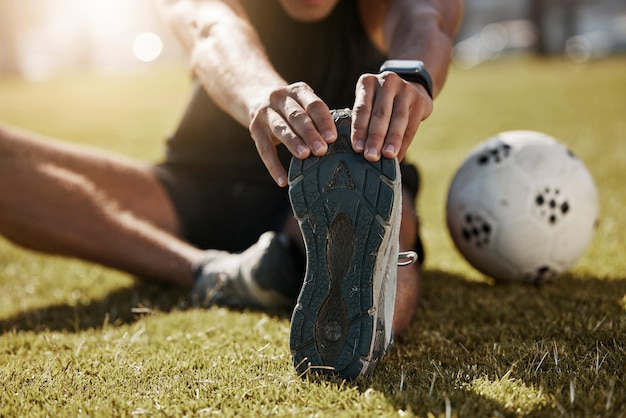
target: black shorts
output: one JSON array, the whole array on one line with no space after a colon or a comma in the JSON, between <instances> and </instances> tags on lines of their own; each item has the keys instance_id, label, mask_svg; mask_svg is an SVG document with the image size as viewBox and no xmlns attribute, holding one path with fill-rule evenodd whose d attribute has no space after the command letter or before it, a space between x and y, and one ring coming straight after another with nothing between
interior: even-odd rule
<instances>
[{"instance_id":1,"label":"black shorts","mask_svg":"<svg viewBox=\"0 0 626 418\"><path fill-rule=\"evenodd\" d=\"M255 243L261 234L270 230L280 231L291 212L287 188L281 188L270 182L264 182L240 180L217 180L212 176L207 176L200 170L176 164L163 163L156 166L156 174L167 191L178 215L184 239L196 247L203 249L220 249L232 252L242 251Z\"/></svg>"},{"instance_id":2,"label":"black shorts","mask_svg":"<svg viewBox=\"0 0 626 418\"><path fill-rule=\"evenodd\" d=\"M280 231L291 214L291 208L288 196L288 189L279 187L271 181L261 182L254 179L226 180L217 181L213 174L209 175L200 168L165 162L156 166L156 174L166 189L172 201L180 221L184 239L196 247L203 249L220 249L232 252L241 252L256 242L261 234L268 231ZM402 162L401 167L403 187L415 201L419 187L419 177L416 167ZM422 262L421 242L415 244Z\"/></svg>"}]
</instances>

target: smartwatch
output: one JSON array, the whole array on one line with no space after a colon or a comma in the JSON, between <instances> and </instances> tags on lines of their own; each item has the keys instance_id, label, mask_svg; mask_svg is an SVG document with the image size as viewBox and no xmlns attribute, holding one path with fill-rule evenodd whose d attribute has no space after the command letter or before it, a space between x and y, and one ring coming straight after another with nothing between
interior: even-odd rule
<instances>
[{"instance_id":1,"label":"smartwatch","mask_svg":"<svg viewBox=\"0 0 626 418\"><path fill-rule=\"evenodd\" d=\"M433 96L432 89L433 91L432 80L429 74L424 67L424 62L417 60L386 60L380 68L380 72L389 71L396 73L404 80L417 83L424 87L432 100Z\"/></svg>"}]
</instances>

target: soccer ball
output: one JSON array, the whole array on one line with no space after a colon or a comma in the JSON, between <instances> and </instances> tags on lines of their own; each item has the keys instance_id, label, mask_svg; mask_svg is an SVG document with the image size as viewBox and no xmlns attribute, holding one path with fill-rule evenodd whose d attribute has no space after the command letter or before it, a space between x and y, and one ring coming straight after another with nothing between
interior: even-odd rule
<instances>
[{"instance_id":1,"label":"soccer ball","mask_svg":"<svg viewBox=\"0 0 626 418\"><path fill-rule=\"evenodd\" d=\"M498 280L536 283L552 280L566 271L584 252L591 241L598 214L598 197L594 181L583 163L554 138L542 133L531 131L510 131L501 133L477 146L467 157L455 174L449 189L446 207L447 226L455 245L468 262L481 272Z\"/></svg>"}]
</instances>

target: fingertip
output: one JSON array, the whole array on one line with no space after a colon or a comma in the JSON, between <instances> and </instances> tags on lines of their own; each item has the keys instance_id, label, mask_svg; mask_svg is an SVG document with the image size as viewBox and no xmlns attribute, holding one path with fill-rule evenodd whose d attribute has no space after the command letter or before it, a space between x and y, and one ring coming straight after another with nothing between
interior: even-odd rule
<instances>
[{"instance_id":1,"label":"fingertip","mask_svg":"<svg viewBox=\"0 0 626 418\"><path fill-rule=\"evenodd\" d=\"M364 154L365 158L369 161L374 162L379 161L380 157L378 150L374 148L368 148L365 152Z\"/></svg>"},{"instance_id":2,"label":"fingertip","mask_svg":"<svg viewBox=\"0 0 626 418\"><path fill-rule=\"evenodd\" d=\"M331 143L335 141L337 139L337 135L336 132L329 130L328 130L323 133L323 138L327 143Z\"/></svg>"},{"instance_id":3,"label":"fingertip","mask_svg":"<svg viewBox=\"0 0 626 418\"><path fill-rule=\"evenodd\" d=\"M309 148L303 145L299 145L296 149L296 157L299 159L303 159L308 157L310 152Z\"/></svg>"},{"instance_id":4,"label":"fingertip","mask_svg":"<svg viewBox=\"0 0 626 418\"><path fill-rule=\"evenodd\" d=\"M328 148L325 142L317 142L313 144L313 151L314 155L319 156L321 156L325 154Z\"/></svg>"},{"instance_id":5,"label":"fingertip","mask_svg":"<svg viewBox=\"0 0 626 418\"><path fill-rule=\"evenodd\" d=\"M282 174L275 179L275 180L279 187L284 187L288 185L288 181L286 175Z\"/></svg>"},{"instance_id":6,"label":"fingertip","mask_svg":"<svg viewBox=\"0 0 626 418\"><path fill-rule=\"evenodd\" d=\"M385 158L395 158L397 155L397 153L394 146L392 145L386 145L382 153Z\"/></svg>"},{"instance_id":7,"label":"fingertip","mask_svg":"<svg viewBox=\"0 0 626 418\"><path fill-rule=\"evenodd\" d=\"M355 151L359 153L363 152L365 147L365 142L361 140L356 140L353 145L354 152Z\"/></svg>"}]
</instances>

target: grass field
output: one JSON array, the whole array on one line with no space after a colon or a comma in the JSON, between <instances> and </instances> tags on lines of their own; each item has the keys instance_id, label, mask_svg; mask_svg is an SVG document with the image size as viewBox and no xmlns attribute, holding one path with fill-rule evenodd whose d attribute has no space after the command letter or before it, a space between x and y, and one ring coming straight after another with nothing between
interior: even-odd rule
<instances>
[{"instance_id":1,"label":"grass field","mask_svg":"<svg viewBox=\"0 0 626 418\"><path fill-rule=\"evenodd\" d=\"M288 314L187 309L181 290L141 282L121 273L86 263L35 254L0 241L0 416L351 416L597 416L626 417L626 212L622 207L626 201L626 59L620 58L573 68L559 60L541 61L516 59L492 63L467 71L453 69L432 118L425 123L409 154L423 170L424 188L419 201L428 256L418 316L405 336L401 337L373 377L352 383L298 377L290 364L288 349ZM476 272L457 254L445 229L444 210L446 190L457 165L474 145L502 130L535 129L556 136L585 161L600 190L601 215L595 237L586 255L559 281L544 286L495 285ZM185 68L157 68L149 72L118 76L80 75L37 84L0 77L0 120L49 135L103 147L145 160L157 160L163 151L163 140L182 112L191 80Z\"/></svg>"}]
</instances>

